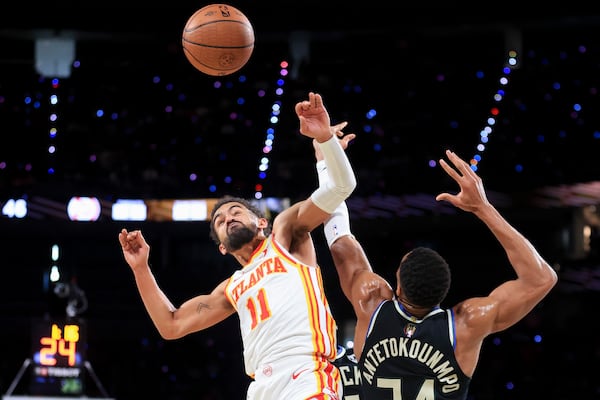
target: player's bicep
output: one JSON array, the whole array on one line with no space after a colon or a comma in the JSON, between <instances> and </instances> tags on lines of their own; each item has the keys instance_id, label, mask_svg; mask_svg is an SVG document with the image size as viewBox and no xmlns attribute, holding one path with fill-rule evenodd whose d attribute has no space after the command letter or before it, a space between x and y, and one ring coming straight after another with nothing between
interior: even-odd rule
<instances>
[{"instance_id":1,"label":"player's bicep","mask_svg":"<svg viewBox=\"0 0 600 400\"><path fill-rule=\"evenodd\" d=\"M492 332L496 332L501 331L510 327L525 317L535 306L539 301L542 295L533 290L529 286L525 285L519 280L512 280L503 283L491 292L488 297L497 305L493 323Z\"/></svg>"},{"instance_id":2,"label":"player's bicep","mask_svg":"<svg viewBox=\"0 0 600 400\"><path fill-rule=\"evenodd\" d=\"M179 335L181 336L210 327L222 321L234 313L235 310L227 298L224 290L227 282L225 280L209 294L197 296L183 303L174 313L174 318L175 322L178 327Z\"/></svg>"},{"instance_id":3,"label":"player's bicep","mask_svg":"<svg viewBox=\"0 0 600 400\"><path fill-rule=\"evenodd\" d=\"M330 214L315 205L313 201L309 198L305 200L298 202L278 216L277 219L285 219L286 223L294 233L299 234L310 232L326 221Z\"/></svg>"}]
</instances>

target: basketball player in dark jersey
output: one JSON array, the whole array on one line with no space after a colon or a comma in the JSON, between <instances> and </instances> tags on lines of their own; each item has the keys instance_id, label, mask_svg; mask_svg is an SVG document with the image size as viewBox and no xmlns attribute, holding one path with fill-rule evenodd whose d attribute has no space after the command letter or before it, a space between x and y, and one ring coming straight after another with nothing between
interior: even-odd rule
<instances>
[{"instance_id":1,"label":"basketball player in dark jersey","mask_svg":"<svg viewBox=\"0 0 600 400\"><path fill-rule=\"evenodd\" d=\"M502 283L486 296L467 299L448 309L439 308L450 288L450 269L444 258L432 249L423 247L416 248L404 255L398 268L394 287L373 271L360 244L351 233L347 207L343 202L325 224L325 234L339 278L342 290L351 303L357 317L354 342L354 350L359 361L362 377L361 400L388 400L411 399L443 400L466 399L471 378L476 368L483 341L488 335L507 329L525 317L551 290L557 283L557 274L523 235L507 222L487 199L481 178L454 152L446 151L448 162L443 159L439 161L445 172L461 187L457 194L441 193L436 197L436 201L446 201L463 210L472 213L484 223L502 246L517 278ZM319 181L326 179L326 166L315 148Z\"/></svg>"}]
</instances>

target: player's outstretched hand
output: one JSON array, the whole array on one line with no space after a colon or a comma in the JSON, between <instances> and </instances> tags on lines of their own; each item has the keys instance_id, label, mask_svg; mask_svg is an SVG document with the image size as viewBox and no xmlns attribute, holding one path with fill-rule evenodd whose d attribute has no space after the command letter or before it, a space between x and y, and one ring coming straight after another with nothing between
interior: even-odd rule
<instances>
[{"instance_id":1,"label":"player's outstretched hand","mask_svg":"<svg viewBox=\"0 0 600 400\"><path fill-rule=\"evenodd\" d=\"M297 115L299 119L301 133L306 136L315 139L319 142L324 142L331 138L332 134L330 128L330 117L325 107L324 107L321 95L310 91L308 100L301 101L296 104L295 109Z\"/></svg>"},{"instance_id":2,"label":"player's outstretched hand","mask_svg":"<svg viewBox=\"0 0 600 400\"><path fill-rule=\"evenodd\" d=\"M468 164L452 151L447 150L445 154L454 167L449 164L444 159L440 159L439 163L446 173L458 183L460 190L457 194L441 193L436 196L436 201L448 201L456 207L469 212L475 213L484 206L489 205L482 180L471 168Z\"/></svg>"}]
</instances>

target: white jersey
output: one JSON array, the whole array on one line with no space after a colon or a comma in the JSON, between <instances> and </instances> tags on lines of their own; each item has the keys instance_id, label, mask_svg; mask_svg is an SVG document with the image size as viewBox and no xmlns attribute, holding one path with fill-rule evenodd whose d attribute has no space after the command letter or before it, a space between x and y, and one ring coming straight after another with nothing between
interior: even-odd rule
<instances>
[{"instance_id":1,"label":"white jersey","mask_svg":"<svg viewBox=\"0 0 600 400\"><path fill-rule=\"evenodd\" d=\"M307 266L296 259L270 235L254 252L248 264L233 274L226 287L225 294L238 313L244 354L245 370L248 375L254 378L257 369L283 360L287 363L292 362L321 364L325 361L334 361L336 354L336 333L337 327L325 296L320 268L316 266Z\"/></svg>"}]
</instances>

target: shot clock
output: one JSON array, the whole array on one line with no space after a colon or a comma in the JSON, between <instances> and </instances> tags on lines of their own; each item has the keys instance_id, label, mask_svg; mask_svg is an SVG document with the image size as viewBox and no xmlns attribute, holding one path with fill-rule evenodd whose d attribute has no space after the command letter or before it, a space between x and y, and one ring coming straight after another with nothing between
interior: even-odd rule
<instances>
[{"instance_id":1,"label":"shot clock","mask_svg":"<svg viewBox=\"0 0 600 400\"><path fill-rule=\"evenodd\" d=\"M84 323L77 319L45 319L33 321L32 330L33 348L32 377L30 384L30 391L35 394L48 395L81 395L84 391L84 366L85 358L84 353L86 345L86 333Z\"/></svg>"}]
</instances>

